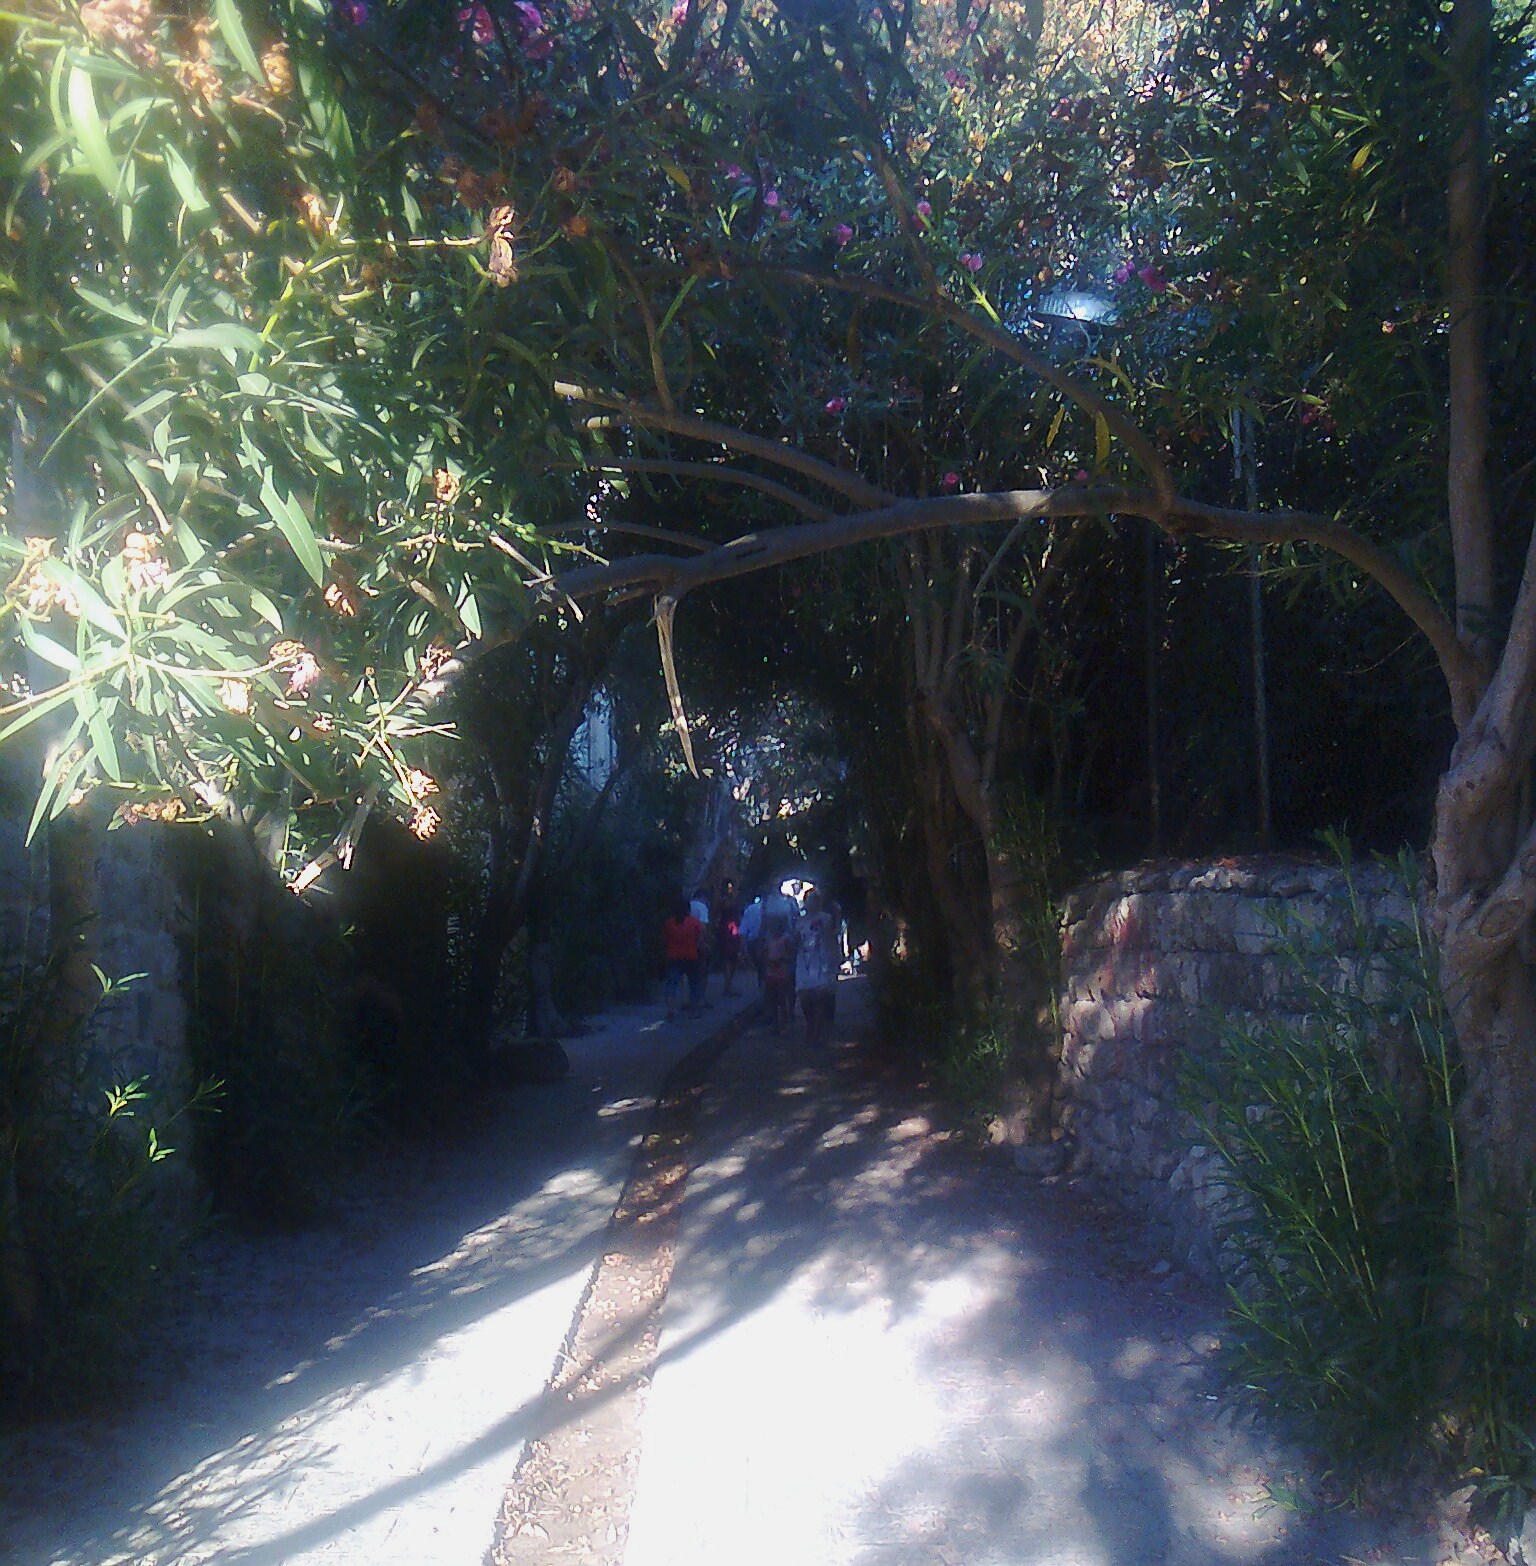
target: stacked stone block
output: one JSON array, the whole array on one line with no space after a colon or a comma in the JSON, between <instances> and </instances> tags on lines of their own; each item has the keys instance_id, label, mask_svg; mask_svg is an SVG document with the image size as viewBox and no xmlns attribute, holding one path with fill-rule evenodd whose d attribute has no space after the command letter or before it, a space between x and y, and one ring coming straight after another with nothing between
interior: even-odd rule
<instances>
[{"instance_id":1,"label":"stacked stone block","mask_svg":"<svg viewBox=\"0 0 1536 1566\"><path fill-rule=\"evenodd\" d=\"M1349 944L1355 926L1350 892L1368 923L1407 925L1413 912L1403 884L1380 866L1356 868L1349 879L1336 867L1268 859L1207 865L1159 865L1107 876L1078 889L1065 902L1062 931L1060 1122L1075 1145L1074 1166L1163 1231L1176 1252L1206 1275L1222 1275L1221 1227L1233 1212L1221 1158L1200 1141L1197 1124L1181 1107L1179 1085L1185 1061L1214 1048L1223 1020L1298 1018L1304 999L1280 931L1287 927L1318 932L1320 949ZM1339 982L1344 965L1319 958L1325 983Z\"/></svg>"}]
</instances>

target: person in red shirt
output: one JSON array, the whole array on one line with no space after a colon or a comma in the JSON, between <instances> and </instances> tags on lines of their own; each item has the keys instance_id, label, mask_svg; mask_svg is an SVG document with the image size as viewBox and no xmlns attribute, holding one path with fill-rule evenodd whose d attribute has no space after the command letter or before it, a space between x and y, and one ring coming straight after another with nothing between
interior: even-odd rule
<instances>
[{"instance_id":1,"label":"person in red shirt","mask_svg":"<svg viewBox=\"0 0 1536 1566\"><path fill-rule=\"evenodd\" d=\"M674 905L672 913L664 922L662 930L666 968L665 990L668 1021L673 1020L681 1008L683 997L688 993L701 960L702 924L692 913L687 899L679 897Z\"/></svg>"}]
</instances>

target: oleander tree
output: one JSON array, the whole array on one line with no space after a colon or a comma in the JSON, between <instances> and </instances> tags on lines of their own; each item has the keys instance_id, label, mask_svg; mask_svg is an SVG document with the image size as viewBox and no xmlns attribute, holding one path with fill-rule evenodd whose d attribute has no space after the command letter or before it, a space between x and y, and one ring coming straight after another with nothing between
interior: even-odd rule
<instances>
[{"instance_id":1,"label":"oleander tree","mask_svg":"<svg viewBox=\"0 0 1536 1566\"><path fill-rule=\"evenodd\" d=\"M1494 443L1528 297L1511 243L1527 213L1529 25L1493 0L1387 9L1275 4L861 4L381 3L155 7L150 0L96 0L12 20L3 89L5 382L13 417L8 498L10 734L48 734L43 816L90 789L120 788L132 810L284 808L307 826L303 862L381 799L429 827L436 776L415 751L450 726L454 690L545 630L650 605L686 747L670 644L679 603L714 583L860 545L897 549L908 615L991 567L950 540L990 526L1016 551L1008 590L1036 582L1057 542L1106 518L1145 517L1171 535L1334 561L1347 595L1382 591L1434 655L1458 737L1437 804L1430 907L1467 1064L1467 1132L1507 1193L1536 1148L1535 994L1526 953L1536 870L1521 804L1536 733L1536 586L1521 563L1523 451ZM1295 413L1290 465L1313 480L1281 483L1276 443L1258 508L1226 505L1209 434L1236 405L1273 426ZM1112 284L1123 323L1111 338L1043 339L1036 322L1048 291ZM912 694L974 752L988 734L987 675L954 700L942 658ZM942 623L976 669L998 656L965 606ZM675 515L625 521L637 484ZM1295 224L1309 234L1305 268L1280 264ZM1430 507L1426 475L1444 465L1446 502ZM1397 430L1404 460L1383 461L1382 430Z\"/></svg>"}]
</instances>

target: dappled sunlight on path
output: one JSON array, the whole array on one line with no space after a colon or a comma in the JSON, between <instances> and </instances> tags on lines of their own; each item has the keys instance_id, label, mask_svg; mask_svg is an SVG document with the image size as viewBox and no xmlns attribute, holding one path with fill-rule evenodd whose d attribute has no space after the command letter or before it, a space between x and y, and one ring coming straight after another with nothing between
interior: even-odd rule
<instances>
[{"instance_id":1,"label":"dappled sunlight on path","mask_svg":"<svg viewBox=\"0 0 1536 1566\"><path fill-rule=\"evenodd\" d=\"M985 1157L933 1127L903 1082L872 1069L868 1050L847 1042L818 1053L755 1032L717 1067L701 1122L656 1378L650 1390L627 1566L781 1566L1161 1566L1296 1566L1339 1561L1385 1542L1361 1523L1295 1517L1265 1503L1283 1455L1220 1418L1208 1365L1218 1302L1192 1281L1155 1276L1152 1260L1122 1246L1124 1228L1070 1189L1026 1183L1001 1156ZM1442 1559L1423 1541L1379 1559L1417 1563ZM845 983L839 1009L858 993Z\"/></svg>"},{"instance_id":2,"label":"dappled sunlight on path","mask_svg":"<svg viewBox=\"0 0 1536 1566\"><path fill-rule=\"evenodd\" d=\"M431 1147L405 1150L343 1190L322 1228L299 1236L209 1237L175 1311L153 1338L138 1396L119 1413L13 1436L5 1441L6 1491L0 1506L0 1556L11 1566L190 1566L214 1561L263 1566L302 1562L478 1562L489 1544L498 1504L523 1442L545 1417L539 1397L594 1261L662 1073L726 1015L720 1007L687 1028L659 1028L653 1007L606 1014L601 1028L569 1043L573 1074L557 1086L517 1089L483 1122Z\"/></svg>"},{"instance_id":3,"label":"dappled sunlight on path","mask_svg":"<svg viewBox=\"0 0 1536 1566\"><path fill-rule=\"evenodd\" d=\"M8 1566L479 1566L493 1544L539 1559L678 1566L1337 1566L1356 1561L1435 1566L1449 1557L1427 1538L1357 1519L1295 1516L1265 1503L1290 1458L1228 1417L1210 1371L1220 1302L1145 1249L1132 1227L1065 1183L1036 1183L942 1129L906 1074L858 1039L864 986L844 983L837 1043L820 1050L750 1029L680 1097L673 1145L657 1132L656 1092L669 1068L728 1019L719 1006L689 1028L660 1028L649 1010L610 1015L603 1030L572 1042L573 1077L554 1087L519 1090L453 1143L403 1153L341 1194L325 1227L299 1236L212 1237L130 1405L114 1416L7 1437L0 1556ZM651 1167L635 1154L644 1133L657 1145L656 1289L612 1310L634 1281L614 1203ZM517 1512L519 1460L545 1450L536 1499L572 1526L511 1539L497 1519ZM606 1427L622 1432L606 1489L560 1455ZM595 1280L615 1264L620 1294L604 1301Z\"/></svg>"}]
</instances>

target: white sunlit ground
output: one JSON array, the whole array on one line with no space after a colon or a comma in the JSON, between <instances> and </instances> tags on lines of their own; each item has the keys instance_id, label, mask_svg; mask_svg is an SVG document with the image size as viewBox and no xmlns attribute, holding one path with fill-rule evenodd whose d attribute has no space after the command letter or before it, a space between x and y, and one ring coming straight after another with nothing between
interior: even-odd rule
<instances>
[{"instance_id":1,"label":"white sunlit ground","mask_svg":"<svg viewBox=\"0 0 1536 1566\"><path fill-rule=\"evenodd\" d=\"M8 1566L194 1566L207 1562L262 1566L365 1562L372 1566L476 1565L490 1544L497 1510L526 1435L528 1409L543 1388L581 1295L661 1076L673 1061L726 1016L720 1007L682 1028L662 1025L656 1007L608 1012L597 1029L569 1043L574 1072L563 1084L519 1089L503 1101L494 1122L406 1153L348 1188L322 1228L300 1236L215 1237L202 1248L209 1270L148 1351L163 1358L131 1405L113 1416L21 1433L1 1446L0 1559Z\"/></svg>"},{"instance_id":2,"label":"white sunlit ground","mask_svg":"<svg viewBox=\"0 0 1536 1566\"><path fill-rule=\"evenodd\" d=\"M823 1050L749 1031L715 1067L703 1104L655 1375L642 1400L640 1464L624 1566L1431 1566L1483 1557L1404 1518L1299 1517L1268 1503L1289 1459L1230 1419L1209 1372L1219 1301L1158 1264L1126 1225L1102 1216L1075 1191L1027 1182L1002 1157L984 1158L935 1127L907 1087L852 1041L863 997L857 983L842 986L839 1044ZM322 1229L301 1236L211 1240L205 1280L185 1297L139 1398L114 1416L26 1433L1 1449L0 1558L8 1566L478 1566L552 1369L664 1070L727 1015L720 1006L686 1029L661 1025L653 1008L614 1013L573 1045L570 1080L505 1096L492 1120L354 1183Z\"/></svg>"}]
</instances>

